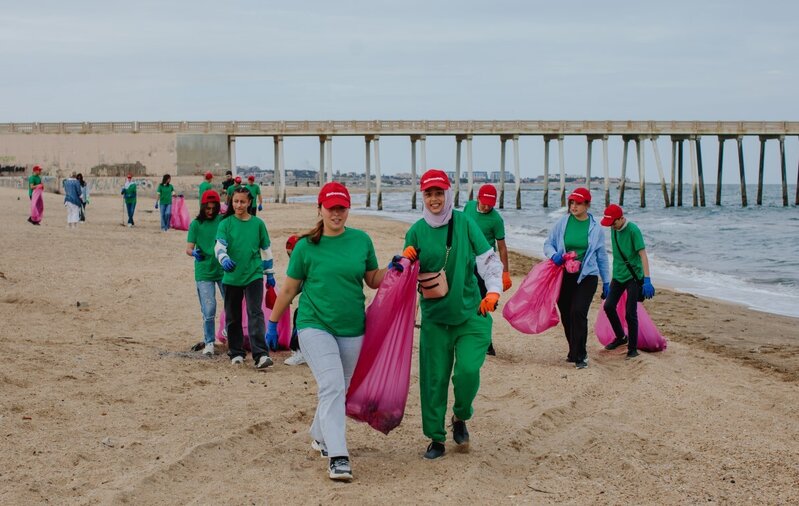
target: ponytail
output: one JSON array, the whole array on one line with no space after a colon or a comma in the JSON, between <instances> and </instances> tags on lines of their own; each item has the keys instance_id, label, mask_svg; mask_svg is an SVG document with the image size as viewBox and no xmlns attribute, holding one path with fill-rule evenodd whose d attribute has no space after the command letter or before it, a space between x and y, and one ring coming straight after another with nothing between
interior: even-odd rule
<instances>
[{"instance_id":1,"label":"ponytail","mask_svg":"<svg viewBox=\"0 0 799 506\"><path fill-rule=\"evenodd\" d=\"M300 236L300 239L307 237L310 242L314 244L318 244L319 243L324 230L324 221L320 219L314 228L305 233Z\"/></svg>"}]
</instances>

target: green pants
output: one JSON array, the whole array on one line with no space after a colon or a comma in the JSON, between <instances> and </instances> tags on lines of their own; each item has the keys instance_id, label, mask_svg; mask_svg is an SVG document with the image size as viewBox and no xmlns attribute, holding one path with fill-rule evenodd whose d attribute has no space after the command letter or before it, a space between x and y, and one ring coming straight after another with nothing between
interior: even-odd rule
<instances>
[{"instance_id":1,"label":"green pants","mask_svg":"<svg viewBox=\"0 0 799 506\"><path fill-rule=\"evenodd\" d=\"M453 410L456 417L461 420L469 420L473 413L472 403L478 391L480 382L480 369L485 360L486 352L491 340L492 319L490 315L485 317L475 314L459 325L445 325L427 321L422 318L420 338L420 394L423 431L426 436L436 442L444 442L446 438L445 418L447 409L449 384L451 375L455 400Z\"/></svg>"}]
</instances>

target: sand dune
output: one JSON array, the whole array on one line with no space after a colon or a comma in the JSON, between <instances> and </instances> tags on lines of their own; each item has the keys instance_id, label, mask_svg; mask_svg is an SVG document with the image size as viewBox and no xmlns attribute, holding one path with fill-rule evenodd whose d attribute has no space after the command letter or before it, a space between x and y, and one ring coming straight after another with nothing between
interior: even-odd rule
<instances>
[{"instance_id":1,"label":"sand dune","mask_svg":"<svg viewBox=\"0 0 799 506\"><path fill-rule=\"evenodd\" d=\"M231 366L223 354L207 360L187 349L201 338L201 321L184 232L158 232L158 216L149 200L139 205L136 229L123 227L120 198L95 196L88 210L88 222L76 231L66 230L62 196L46 194L45 222L39 228L26 223L28 201L25 191L0 188L2 255L0 259L0 393L0 451L4 462L0 475L0 504L120 504L318 504L338 500L348 503L407 504L434 501L444 503L571 504L799 503L799 362L796 320L663 290L646 307L670 342L667 351L625 362L622 349L605 353L594 338L589 339L590 368L579 372L565 362L566 344L560 326L538 336L520 335L497 315L494 341L499 356L487 359L470 429L472 441L469 453L458 453L449 442L447 457L436 463L420 458L427 443L422 434L415 358L407 411L401 426L387 437L363 424L350 423L348 436L356 480L350 484L331 483L324 473L326 462L310 449L307 431L315 408L315 383L307 367L284 367L280 353L275 367L263 372ZM287 263L283 244L289 234L311 227L317 213L311 205L267 205L265 216L274 243L280 282ZM349 224L371 233L382 265L400 249L407 224L353 215ZM516 253L511 259L516 287L533 261ZM592 324L600 301L596 299L590 316Z\"/></svg>"}]
</instances>

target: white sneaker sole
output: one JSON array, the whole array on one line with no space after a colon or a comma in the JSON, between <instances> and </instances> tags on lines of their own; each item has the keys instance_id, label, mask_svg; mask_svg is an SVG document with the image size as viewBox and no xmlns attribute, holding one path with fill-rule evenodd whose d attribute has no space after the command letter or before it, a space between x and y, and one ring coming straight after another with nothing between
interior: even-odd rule
<instances>
[{"instance_id":1,"label":"white sneaker sole","mask_svg":"<svg viewBox=\"0 0 799 506\"><path fill-rule=\"evenodd\" d=\"M336 481L341 481L348 482L352 481L353 477L351 473L339 473L335 474L331 472L329 475L330 479Z\"/></svg>"}]
</instances>

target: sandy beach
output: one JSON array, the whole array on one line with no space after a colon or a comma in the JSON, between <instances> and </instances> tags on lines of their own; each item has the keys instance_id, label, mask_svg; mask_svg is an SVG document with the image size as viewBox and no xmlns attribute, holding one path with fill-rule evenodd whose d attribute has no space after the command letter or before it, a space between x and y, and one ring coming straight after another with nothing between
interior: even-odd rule
<instances>
[{"instance_id":1,"label":"sandy beach","mask_svg":"<svg viewBox=\"0 0 799 506\"><path fill-rule=\"evenodd\" d=\"M266 371L231 366L223 353L209 359L188 350L203 334L190 257L184 254L186 232L160 233L152 199L139 199L135 228L125 228L120 197L94 196L87 211L87 222L77 230L67 230L63 196L47 193L43 225L36 228L25 221L30 210L26 191L0 187L1 242L0 273L0 393L0 504L299 504L411 504L433 501L446 504L797 504L799 494L799 321L662 289L645 307L669 342L668 350L625 361L624 350L604 351L593 335L589 336L590 367L579 371L565 361L567 346L560 325L536 337L517 333L496 312L493 337L498 356L487 359L470 429L471 451L459 454L448 440L446 458L430 463L421 458L428 442L421 432L416 345L407 409L401 426L386 436L361 423L349 422L348 437L355 479L351 484L331 483L307 433L316 403L316 385L308 368L284 366L285 352L276 354L276 365ZM278 282L285 276L285 239L314 225L317 210L308 204L266 205L263 215L273 241ZM371 234L382 266L402 247L406 223L351 214L348 224ZM514 287L501 298L507 300L533 265L534 259L513 252L511 262ZM597 294L589 316L591 327L601 303Z\"/></svg>"}]
</instances>

